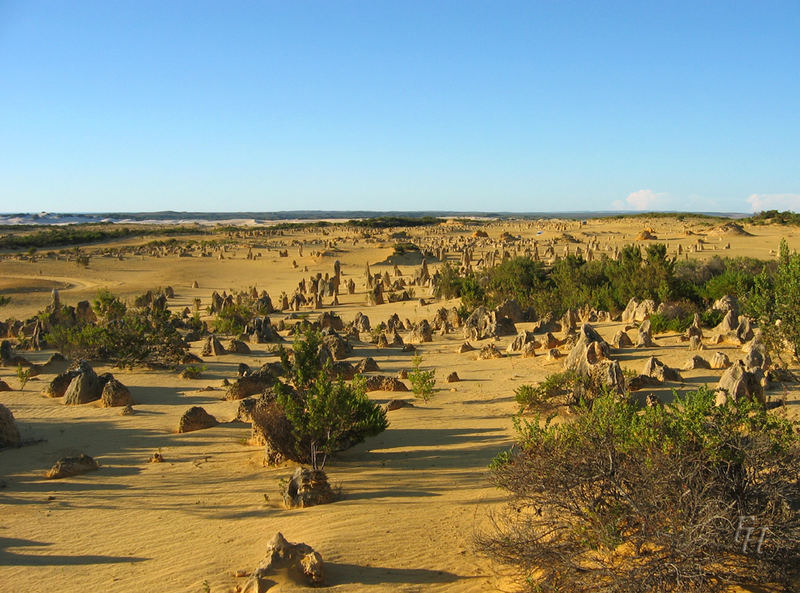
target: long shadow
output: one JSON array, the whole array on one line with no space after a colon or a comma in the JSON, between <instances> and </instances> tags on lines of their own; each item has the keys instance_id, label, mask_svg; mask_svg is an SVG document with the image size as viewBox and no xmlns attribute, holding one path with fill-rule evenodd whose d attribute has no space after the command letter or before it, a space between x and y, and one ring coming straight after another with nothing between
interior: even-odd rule
<instances>
[{"instance_id":1,"label":"long shadow","mask_svg":"<svg viewBox=\"0 0 800 593\"><path fill-rule=\"evenodd\" d=\"M468 428L413 429L397 429L391 428L377 438L367 442L369 444L384 449L396 447L421 446L436 446L484 443L494 442L508 438L504 430L493 428L486 428L470 427Z\"/></svg>"},{"instance_id":2,"label":"long shadow","mask_svg":"<svg viewBox=\"0 0 800 593\"><path fill-rule=\"evenodd\" d=\"M469 576L461 576L450 572L424 569L414 569L366 566L342 563L326 562L326 571L330 577L330 581L339 585L355 584L372 585L377 585L389 583L402 584L435 584L452 583L459 580L469 578L476 578Z\"/></svg>"},{"instance_id":3,"label":"long shadow","mask_svg":"<svg viewBox=\"0 0 800 593\"><path fill-rule=\"evenodd\" d=\"M21 554L10 551L6 548L27 547L45 547L53 544L49 543L13 538L0 537L0 565L15 566L46 566L70 564L75 565L108 564L141 562L151 558L124 556L82 555L45 555Z\"/></svg>"},{"instance_id":4,"label":"long shadow","mask_svg":"<svg viewBox=\"0 0 800 593\"><path fill-rule=\"evenodd\" d=\"M215 403L221 400L224 392L215 390L210 392L199 391L206 385L198 386L188 384L184 387L163 387L153 386L145 387L129 386L134 403L134 408L138 405L181 406L188 406ZM217 394L211 396L202 394Z\"/></svg>"},{"instance_id":5,"label":"long shadow","mask_svg":"<svg viewBox=\"0 0 800 593\"><path fill-rule=\"evenodd\" d=\"M427 490L418 490L385 489L381 490L375 490L356 492L348 492L343 495L343 500L370 500L384 498L415 498L434 497L441 496L441 493Z\"/></svg>"}]
</instances>

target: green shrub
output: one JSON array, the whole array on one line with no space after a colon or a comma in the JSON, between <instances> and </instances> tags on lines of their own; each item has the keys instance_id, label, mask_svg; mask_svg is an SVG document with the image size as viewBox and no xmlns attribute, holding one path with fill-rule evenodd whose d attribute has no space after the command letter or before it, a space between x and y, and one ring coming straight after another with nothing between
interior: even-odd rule
<instances>
[{"instance_id":1,"label":"green shrub","mask_svg":"<svg viewBox=\"0 0 800 593\"><path fill-rule=\"evenodd\" d=\"M471 273L464 276L460 276L457 268L453 266L448 262L439 268L437 275L437 280L434 290L434 295L438 298L450 299L460 297L462 301L462 306L467 312L464 318L476 307L486 304L486 294L475 275Z\"/></svg>"},{"instance_id":2,"label":"green shrub","mask_svg":"<svg viewBox=\"0 0 800 593\"><path fill-rule=\"evenodd\" d=\"M31 377L31 367L25 368L20 364L18 364L17 371L17 377L20 385L20 389L23 393L27 383Z\"/></svg>"},{"instance_id":3,"label":"green shrub","mask_svg":"<svg viewBox=\"0 0 800 593\"><path fill-rule=\"evenodd\" d=\"M788 245L782 238L777 266L773 274L766 268L755 278L754 287L745 302L745 312L756 318L764 332L765 342L772 353L779 358L787 348L795 359L800 358L800 309L797 298L800 293L800 256L795 252L790 253Z\"/></svg>"},{"instance_id":4,"label":"green shrub","mask_svg":"<svg viewBox=\"0 0 800 593\"><path fill-rule=\"evenodd\" d=\"M114 296L107 288L103 288L98 291L96 296L92 303L92 307L96 315L101 319L105 321L115 321L121 319L127 311L127 307L119 298Z\"/></svg>"},{"instance_id":5,"label":"green shrub","mask_svg":"<svg viewBox=\"0 0 800 593\"><path fill-rule=\"evenodd\" d=\"M56 325L51 327L45 337L47 343L54 345L65 355L72 358L83 358L89 360L105 360L120 366L133 366L151 363L173 365L178 364L187 351L188 346L176 330L169 312L165 310L144 309L135 311L126 311L121 317L114 319L102 319L96 324L72 325Z\"/></svg>"},{"instance_id":6,"label":"green shrub","mask_svg":"<svg viewBox=\"0 0 800 593\"><path fill-rule=\"evenodd\" d=\"M412 386L412 390L416 397L427 403L432 398L435 384L435 369L425 371L421 370L422 358L418 353L412 359L412 369L407 375Z\"/></svg>"},{"instance_id":7,"label":"green shrub","mask_svg":"<svg viewBox=\"0 0 800 593\"><path fill-rule=\"evenodd\" d=\"M663 314L655 313L650 315L651 329L652 333L657 334L671 332L683 333L692 325L694 316L691 314L681 315L671 318Z\"/></svg>"},{"instance_id":8,"label":"green shrub","mask_svg":"<svg viewBox=\"0 0 800 593\"><path fill-rule=\"evenodd\" d=\"M226 306L218 313L215 322L215 332L237 336L243 332L247 324L256 317L256 312L248 305L243 303L239 304L234 304Z\"/></svg>"},{"instance_id":9,"label":"green shrub","mask_svg":"<svg viewBox=\"0 0 800 593\"><path fill-rule=\"evenodd\" d=\"M587 391L593 393L600 388L592 386L590 381L574 371L566 371L559 373L555 373L548 376L541 382L535 386L529 384L521 386L515 390L515 399L522 409L533 409L549 403L555 403L572 405L576 403L585 395ZM563 396L563 401L553 402L554 398Z\"/></svg>"},{"instance_id":10,"label":"green shrub","mask_svg":"<svg viewBox=\"0 0 800 593\"><path fill-rule=\"evenodd\" d=\"M307 328L304 334L294 341L292 358L282 348L281 357L286 373L293 384L293 389L279 382L275 387L277 400L292 428L292 436L298 461L310 463L314 470L322 470L329 455L363 441L367 437L376 435L388 426L385 410L367 397L363 378L357 377L350 386L342 380L334 381L329 378L329 363L321 364L319 354L322 337L318 330Z\"/></svg>"},{"instance_id":11,"label":"green shrub","mask_svg":"<svg viewBox=\"0 0 800 593\"><path fill-rule=\"evenodd\" d=\"M629 401L610 395L598 397L591 406L579 406L570 420L554 425L537 417L530 421L517 419L517 446L500 454L490 467L493 481L512 495L507 508L494 518L495 530L479 538L479 549L516 570L525 591L590 593L715 591L734 584L785 582L800 552L800 522L797 465L800 461L800 444L795 426L745 398L716 407L714 393L704 388L664 407L638 408ZM743 536L749 536L750 547L743 553ZM758 544L762 527L769 528L762 543ZM741 529L744 517L744 528L755 527L752 537Z\"/></svg>"},{"instance_id":12,"label":"green shrub","mask_svg":"<svg viewBox=\"0 0 800 593\"><path fill-rule=\"evenodd\" d=\"M415 244L410 242L402 242L394 245L394 255L404 255L405 253L418 252L420 251L420 247Z\"/></svg>"}]
</instances>

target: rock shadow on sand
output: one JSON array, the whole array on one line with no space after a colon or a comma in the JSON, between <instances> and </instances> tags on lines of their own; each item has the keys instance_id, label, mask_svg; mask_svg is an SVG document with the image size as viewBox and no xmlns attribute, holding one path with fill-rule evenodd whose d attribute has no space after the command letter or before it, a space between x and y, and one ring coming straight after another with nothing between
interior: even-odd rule
<instances>
[{"instance_id":1,"label":"rock shadow on sand","mask_svg":"<svg viewBox=\"0 0 800 593\"><path fill-rule=\"evenodd\" d=\"M142 557L126 556L84 555L54 555L20 554L9 550L9 548L43 548L53 544L23 539L0 537L0 566L36 566L77 565L107 564L140 562L151 559Z\"/></svg>"}]
</instances>

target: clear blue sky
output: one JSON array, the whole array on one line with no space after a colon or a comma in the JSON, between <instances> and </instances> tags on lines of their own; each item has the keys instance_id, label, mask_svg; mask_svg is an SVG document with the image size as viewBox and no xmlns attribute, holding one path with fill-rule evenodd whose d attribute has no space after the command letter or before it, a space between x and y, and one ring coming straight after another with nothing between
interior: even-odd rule
<instances>
[{"instance_id":1,"label":"clear blue sky","mask_svg":"<svg viewBox=\"0 0 800 593\"><path fill-rule=\"evenodd\" d=\"M739 211L773 206L800 209L800 2L568 2L374 1L188 2L168 0L48 2L0 1L0 211L79 211L360 209L530 211L634 209L638 208Z\"/></svg>"}]
</instances>

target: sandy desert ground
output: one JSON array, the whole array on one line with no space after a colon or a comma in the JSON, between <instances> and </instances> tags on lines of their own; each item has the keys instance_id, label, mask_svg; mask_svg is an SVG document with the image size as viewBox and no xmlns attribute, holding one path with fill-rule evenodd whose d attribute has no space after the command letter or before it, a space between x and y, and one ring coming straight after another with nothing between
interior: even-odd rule
<instances>
[{"instance_id":1,"label":"sandy desert ground","mask_svg":"<svg viewBox=\"0 0 800 593\"><path fill-rule=\"evenodd\" d=\"M15 368L0 368L0 377L15 389L0 394L0 399L15 415L23 438L40 442L0 453L0 592L229 592L244 581L233 573L252 568L262 559L268 540L279 530L291 541L307 542L325 558L330 591L453 592L513 590L507 569L477 554L472 540L505 496L488 482L487 464L513 441L514 388L538 381L561 368L561 362L510 355L495 360L476 360L475 352L455 353L464 338L459 330L418 346L426 365L437 369L437 390L432 401L389 412L388 430L337 456L327 469L332 481L341 485L343 498L335 503L304 509L285 510L279 492L279 480L291 474L294 466L262 467L262 448L249 444L250 425L233 421L239 402L222 400L221 381L234 378L240 361L254 368L276 357L269 344L251 344L252 354L206 357L203 379L183 380L174 370L124 370L96 365L97 372L109 371L131 389L137 413L124 417L116 407L68 406L39 394L53 375L42 374L19 392ZM0 262L0 293L12 297L0 317L26 318L45 308L55 287L66 305L93 298L102 286L127 299L156 287L171 285L176 293L168 306L177 312L198 299L207 306L211 293L257 287L275 298L283 291L291 293L301 278L332 271L334 259L341 261L344 280L355 279L356 295L341 294L335 311L348 323L360 310L374 325L397 312L401 319L431 319L437 309L457 304L430 299L429 289L416 288L415 300L372 306L365 305L364 267L368 262L375 272L393 251L390 230L366 238L356 231L298 231L255 242L256 259L247 259L244 237L221 258L133 255L119 259L94 255L88 268L40 252L34 261L9 255ZM675 255L680 244L685 257L744 256L772 258L782 236L794 249L800 248L800 233L793 227L746 227L752 236L714 236L704 221L654 218L579 222L504 221L484 224L489 244L506 232L545 243L553 238L557 255L596 239L603 250L633 242L645 226ZM617 357L624 368L639 369L646 357L653 355L679 369L690 353L676 334L657 335L657 348L627 351ZM372 343L356 342L352 362L371 355L386 376L410 367L412 355L397 348L377 349ZM84 452L100 462L100 471L61 480L44 480L44 472L60 457ZM200 405L223 422L216 428L176 435L177 420L188 407ZM476 227L450 225L405 229L411 242L471 237ZM661 389L659 395L716 382L722 371L683 371L684 382ZM791 414L798 415L798 390L770 393L770 397L786 396ZM594 326L607 340L625 324L607 321ZM85 247L86 254L145 240ZM284 580L269 590L305 590L301 585ZM739 347L723 344L713 348L738 358ZM43 362L51 351L24 353L31 361ZM382 403L398 395L377 391L369 396ZM443 377L455 370L462 381L448 385ZM147 462L154 451L162 452L165 463ZM513 338L506 336L496 344L502 352ZM418 266L400 265L407 279ZM194 342L191 352L200 355L201 342ZM691 251L702 237L703 251ZM289 257L279 257L278 249L289 249ZM302 257L293 241L305 244ZM274 323L287 314L271 315Z\"/></svg>"}]
</instances>

